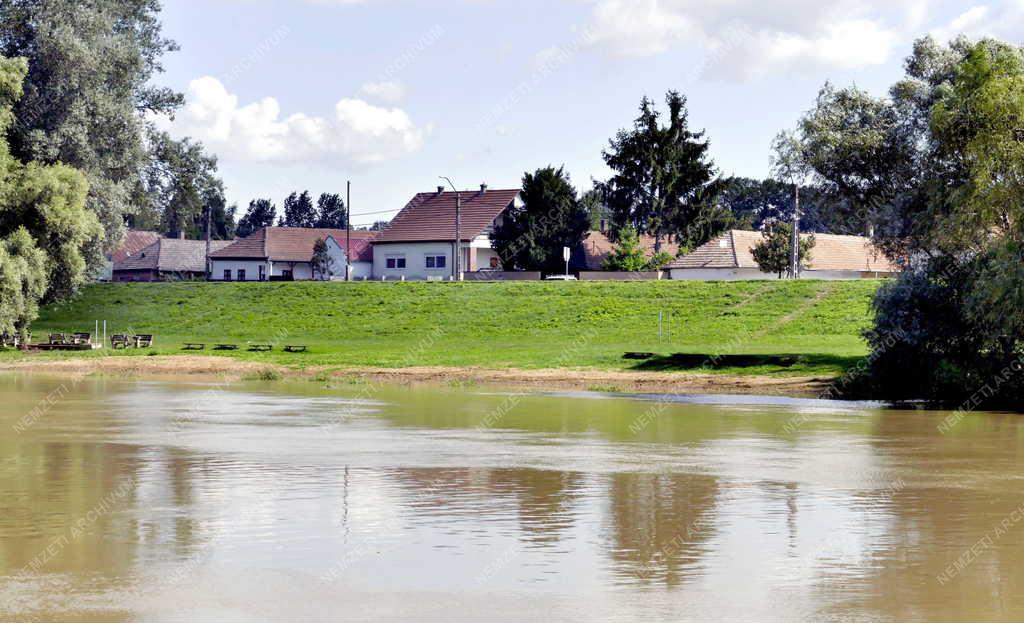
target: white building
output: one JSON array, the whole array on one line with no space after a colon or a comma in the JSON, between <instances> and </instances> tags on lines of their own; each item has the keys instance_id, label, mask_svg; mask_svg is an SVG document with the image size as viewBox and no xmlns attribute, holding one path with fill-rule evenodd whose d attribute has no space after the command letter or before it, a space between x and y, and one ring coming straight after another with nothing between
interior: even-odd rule
<instances>
[{"instance_id":1,"label":"white building","mask_svg":"<svg viewBox=\"0 0 1024 623\"><path fill-rule=\"evenodd\" d=\"M324 280L343 278L346 264L346 240L351 240L351 279L371 278L372 273L372 252L370 241L375 237L376 232L310 228L282 227L265 227L250 235L210 254L211 281ZM311 263L316 240L326 240L331 263L326 274L315 274Z\"/></svg>"},{"instance_id":2,"label":"white building","mask_svg":"<svg viewBox=\"0 0 1024 623\"><path fill-rule=\"evenodd\" d=\"M762 272L754 259L752 249L764 239L760 232L739 230L731 230L668 265L672 280L761 280L778 278L777 274ZM801 270L801 276L808 279L845 280L894 276L899 271L866 237L828 234L814 234L816 243Z\"/></svg>"},{"instance_id":3,"label":"white building","mask_svg":"<svg viewBox=\"0 0 1024 623\"><path fill-rule=\"evenodd\" d=\"M418 193L372 242L373 277L377 279L396 280L404 279L409 280L450 279L455 277L456 199L460 199L460 231L463 272L498 271L502 269L500 258L492 246L489 235L495 226L500 223L504 212L520 202L518 189L506 190L489 190L486 185L481 185L480 190L459 193L445 192L442 186L435 193Z\"/></svg>"}]
</instances>

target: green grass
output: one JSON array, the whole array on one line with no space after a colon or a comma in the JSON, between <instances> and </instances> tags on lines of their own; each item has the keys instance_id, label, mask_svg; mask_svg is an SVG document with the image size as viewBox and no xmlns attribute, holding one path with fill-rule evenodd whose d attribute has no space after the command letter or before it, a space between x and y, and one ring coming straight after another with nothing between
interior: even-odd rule
<instances>
[{"instance_id":1,"label":"green grass","mask_svg":"<svg viewBox=\"0 0 1024 623\"><path fill-rule=\"evenodd\" d=\"M217 343L238 343L243 349L224 356L296 366L397 366L427 365L535 368L580 367L611 369L693 369L703 357L727 355L768 355L786 358L715 358L715 370L726 372L794 374L837 374L867 352L860 332L869 324L869 301L880 282L765 281L761 282L643 282L395 283L206 283L96 284L69 303L44 308L33 329L37 339L52 331L93 331L94 320L108 321L108 333L153 333L156 337L155 353L180 353L183 342L194 342ZM660 356L653 361L622 360L625 351L650 351ZM272 343L278 346L271 353L251 353L244 350L246 343ZM285 354L279 349L284 344L308 344L308 354ZM659 340L658 311L663 313L663 334ZM111 353L108 347L91 356ZM674 358L677 353L699 356Z\"/></svg>"}]
</instances>

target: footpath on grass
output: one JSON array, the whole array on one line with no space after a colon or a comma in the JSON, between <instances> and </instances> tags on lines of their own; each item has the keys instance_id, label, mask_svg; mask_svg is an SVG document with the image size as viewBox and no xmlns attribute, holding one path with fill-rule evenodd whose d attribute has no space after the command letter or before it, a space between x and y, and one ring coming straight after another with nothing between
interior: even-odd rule
<instances>
[{"instance_id":1,"label":"footpath on grass","mask_svg":"<svg viewBox=\"0 0 1024 623\"><path fill-rule=\"evenodd\" d=\"M73 302L45 307L32 330L37 337L52 332L91 332L105 321L108 333L153 334L154 348L114 352L108 347L87 353L0 354L0 370L79 374L144 375L184 374L193 375L332 378L369 377L398 382L475 382L545 388L690 393L758 393L801 396L818 395L867 354L861 333L870 324L869 303L878 281L644 282L493 283L197 283L99 284L86 288ZM238 344L238 351L210 352L214 344ZM182 350L186 342L207 344L201 353ZM249 352L248 345L272 344L271 352ZM284 353L285 345L307 346L306 353ZM642 359L624 359L625 353L649 353Z\"/></svg>"}]
</instances>

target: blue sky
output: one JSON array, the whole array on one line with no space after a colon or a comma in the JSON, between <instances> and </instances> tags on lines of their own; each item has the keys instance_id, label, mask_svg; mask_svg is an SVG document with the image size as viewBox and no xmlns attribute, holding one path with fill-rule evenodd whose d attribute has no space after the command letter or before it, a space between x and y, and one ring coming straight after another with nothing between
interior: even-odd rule
<instances>
[{"instance_id":1,"label":"blue sky","mask_svg":"<svg viewBox=\"0 0 1024 623\"><path fill-rule=\"evenodd\" d=\"M229 199L244 209L251 197L269 197L279 205L289 191L342 192L351 178L357 225L393 215L416 192L433 189L446 174L461 187L518 187L523 172L550 164L565 165L580 190L607 174L599 153L616 130L631 123L643 94L661 100L669 88L688 96L691 124L707 131L714 160L723 174L765 176L768 168L768 146L776 131L792 126L826 80L881 92L898 77L914 38L930 32L943 39L962 31L974 36L988 34L1019 42L1024 36L1024 1L967 4L942 0L774 0L632 0L561 0L505 2L478 0L165 0L164 29L182 48L165 59L166 72L157 81L186 93L187 105L168 126L173 135L198 137L218 156Z\"/></svg>"}]
</instances>

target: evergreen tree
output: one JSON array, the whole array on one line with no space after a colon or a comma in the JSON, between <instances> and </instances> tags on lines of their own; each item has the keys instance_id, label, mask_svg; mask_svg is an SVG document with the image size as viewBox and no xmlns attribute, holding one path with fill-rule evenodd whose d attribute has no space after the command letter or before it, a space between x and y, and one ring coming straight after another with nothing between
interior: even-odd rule
<instances>
[{"instance_id":1,"label":"evergreen tree","mask_svg":"<svg viewBox=\"0 0 1024 623\"><path fill-rule=\"evenodd\" d=\"M492 242L505 267L554 273L560 273L564 270L563 247L576 248L582 243L583 237L589 229L589 215L576 198L576 191L564 169L549 166L524 175L522 190L523 206L510 209L491 235Z\"/></svg>"},{"instance_id":2,"label":"evergreen tree","mask_svg":"<svg viewBox=\"0 0 1024 623\"><path fill-rule=\"evenodd\" d=\"M324 228L344 229L347 227L346 220L346 214L344 201L339 194L334 194L322 193L317 201L317 214L315 227Z\"/></svg>"},{"instance_id":3,"label":"evergreen tree","mask_svg":"<svg viewBox=\"0 0 1024 623\"><path fill-rule=\"evenodd\" d=\"M315 226L317 221L317 212L308 191L303 191L301 194L293 193L287 197L283 205L284 213L280 219L278 225L286 227L301 227L310 228Z\"/></svg>"},{"instance_id":4,"label":"evergreen tree","mask_svg":"<svg viewBox=\"0 0 1024 623\"><path fill-rule=\"evenodd\" d=\"M273 226L276 215L276 206L268 199L255 199L250 202L246 213L238 222L235 235L240 238L246 237L264 227Z\"/></svg>"}]
</instances>

